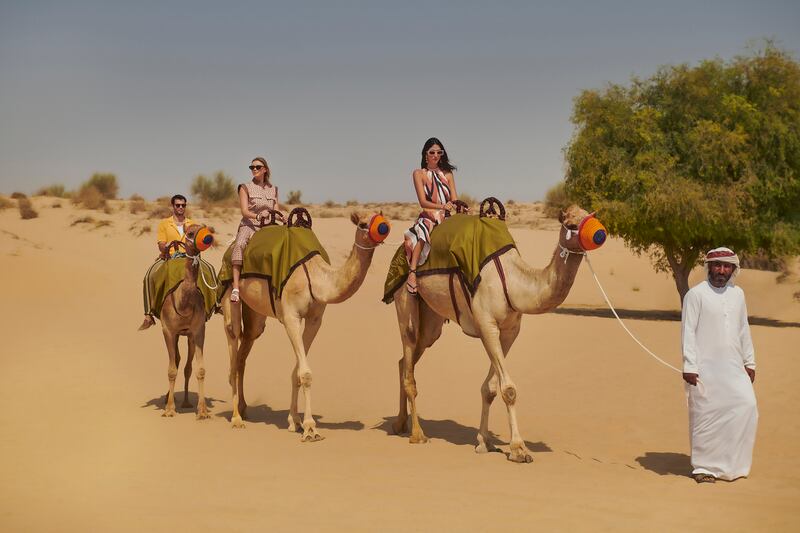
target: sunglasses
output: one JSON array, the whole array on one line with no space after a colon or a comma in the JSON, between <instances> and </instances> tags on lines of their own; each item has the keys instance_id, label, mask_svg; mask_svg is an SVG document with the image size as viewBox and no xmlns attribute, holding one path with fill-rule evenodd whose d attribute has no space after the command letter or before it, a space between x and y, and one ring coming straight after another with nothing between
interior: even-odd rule
<instances>
[{"instance_id":1,"label":"sunglasses","mask_svg":"<svg viewBox=\"0 0 800 533\"><path fill-rule=\"evenodd\" d=\"M183 203L177 203L172 205L176 208L185 208L187 204Z\"/></svg>"},{"instance_id":2,"label":"sunglasses","mask_svg":"<svg viewBox=\"0 0 800 533\"><path fill-rule=\"evenodd\" d=\"M444 151L442 150L430 150L426 153L429 155L438 155L440 156L444 154Z\"/></svg>"},{"instance_id":3,"label":"sunglasses","mask_svg":"<svg viewBox=\"0 0 800 533\"><path fill-rule=\"evenodd\" d=\"M265 168L265 166L261 165L252 165L248 167L251 171L254 171L259 170Z\"/></svg>"}]
</instances>

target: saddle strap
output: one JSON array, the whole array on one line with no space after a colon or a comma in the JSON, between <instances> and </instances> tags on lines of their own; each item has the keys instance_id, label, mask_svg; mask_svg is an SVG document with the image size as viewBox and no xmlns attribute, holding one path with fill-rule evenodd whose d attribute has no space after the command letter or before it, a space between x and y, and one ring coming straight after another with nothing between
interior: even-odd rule
<instances>
[{"instance_id":1,"label":"saddle strap","mask_svg":"<svg viewBox=\"0 0 800 533\"><path fill-rule=\"evenodd\" d=\"M506 280L504 270L500 261L496 255L493 260L499 275L502 284L504 295L508 305L513 311L517 311L511 302L508 293Z\"/></svg>"},{"instance_id":2,"label":"saddle strap","mask_svg":"<svg viewBox=\"0 0 800 533\"><path fill-rule=\"evenodd\" d=\"M302 262L302 267L305 273L308 282L308 286L309 290L312 300L316 301L316 299L313 292L309 273L305 262Z\"/></svg>"},{"instance_id":3,"label":"saddle strap","mask_svg":"<svg viewBox=\"0 0 800 533\"><path fill-rule=\"evenodd\" d=\"M449 291L453 308L455 313L455 318L456 322L460 325L460 314L456 299L454 283L455 272L451 271L449 277Z\"/></svg>"}]
</instances>

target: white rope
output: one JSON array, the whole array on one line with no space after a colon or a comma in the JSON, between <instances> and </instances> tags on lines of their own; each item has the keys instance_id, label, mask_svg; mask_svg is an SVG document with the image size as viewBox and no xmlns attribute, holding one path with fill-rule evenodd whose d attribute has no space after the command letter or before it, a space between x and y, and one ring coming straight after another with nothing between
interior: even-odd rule
<instances>
[{"instance_id":1,"label":"white rope","mask_svg":"<svg viewBox=\"0 0 800 533\"><path fill-rule=\"evenodd\" d=\"M200 272L201 278L203 282L209 289L214 290L218 289L218 284L212 285L208 283L204 274L202 266L200 263L200 254L193 256L187 253L186 252L186 256L192 260L192 266L197 267Z\"/></svg>"},{"instance_id":2,"label":"white rope","mask_svg":"<svg viewBox=\"0 0 800 533\"><path fill-rule=\"evenodd\" d=\"M666 362L651 351L638 340L625 325L615 310L601 284L593 268L588 254L585 254L587 263L594 278L606 302L616 318L625 331L629 334L630 337L650 355L658 361L669 368L681 374L684 372Z\"/></svg>"}]
</instances>

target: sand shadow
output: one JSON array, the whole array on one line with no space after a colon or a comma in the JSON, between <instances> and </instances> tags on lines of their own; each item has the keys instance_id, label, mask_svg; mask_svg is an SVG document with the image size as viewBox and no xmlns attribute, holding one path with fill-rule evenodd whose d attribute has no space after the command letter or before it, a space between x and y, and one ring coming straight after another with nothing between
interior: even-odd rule
<instances>
[{"instance_id":1,"label":"sand shadow","mask_svg":"<svg viewBox=\"0 0 800 533\"><path fill-rule=\"evenodd\" d=\"M645 452L644 456L637 457L635 460L645 469L660 475L690 476L692 471L690 457L686 454L670 452Z\"/></svg>"},{"instance_id":2,"label":"sand shadow","mask_svg":"<svg viewBox=\"0 0 800 533\"><path fill-rule=\"evenodd\" d=\"M420 423L426 436L432 439L441 439L455 445L474 447L477 443L478 428L463 425L453 420L433 420L420 417ZM384 431L388 435L403 438L408 438L408 433L396 435L391 427L396 417L391 417L384 417L382 423L372 428ZM546 443L525 441L526 447L532 452L553 452ZM508 442L504 441L494 432L490 432L494 445L508 445Z\"/></svg>"},{"instance_id":3,"label":"sand shadow","mask_svg":"<svg viewBox=\"0 0 800 533\"><path fill-rule=\"evenodd\" d=\"M188 399L192 406L192 408L182 408L181 405L183 403L184 395L184 391L175 391L175 403L177 412L187 412L196 410L198 399L198 394L195 392L188 392ZM166 394L165 394L149 400L139 407L144 408L152 406L157 408L159 410L164 410L166 403ZM206 396L205 400L207 408L212 409L217 402L225 403L225 400L222 400Z\"/></svg>"},{"instance_id":4,"label":"sand shadow","mask_svg":"<svg viewBox=\"0 0 800 533\"><path fill-rule=\"evenodd\" d=\"M637 310L616 308L617 313L621 319L638 320L663 321L668 321L681 322L681 312L678 310ZM602 318L615 318L613 313L609 308L601 307L560 307L551 311L551 313L564 315L583 316ZM800 327L800 323L796 322L786 322L774 319L756 316L749 316L748 321L751 326L759 326L783 328Z\"/></svg>"},{"instance_id":5,"label":"sand shadow","mask_svg":"<svg viewBox=\"0 0 800 533\"><path fill-rule=\"evenodd\" d=\"M268 425L272 425L284 430L288 428L288 422L289 410L274 410L265 404L259 405L248 405L246 411L245 422L250 423L262 423ZM314 414L317 429L348 430L360 430L365 428L364 424L359 421L325 422L323 415ZM216 413L215 416L224 418L229 421L232 415L232 410L227 410L222 412ZM303 416L301 411L299 416Z\"/></svg>"}]
</instances>

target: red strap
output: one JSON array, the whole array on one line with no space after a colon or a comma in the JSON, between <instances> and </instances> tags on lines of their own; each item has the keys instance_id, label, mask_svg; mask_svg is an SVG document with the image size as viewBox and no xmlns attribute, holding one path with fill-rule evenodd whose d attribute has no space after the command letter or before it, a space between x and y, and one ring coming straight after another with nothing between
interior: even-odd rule
<instances>
[{"instance_id":1,"label":"red strap","mask_svg":"<svg viewBox=\"0 0 800 533\"><path fill-rule=\"evenodd\" d=\"M507 289L507 286L504 271L502 265L497 256L493 257L493 261L496 267L502 284L504 294L508 305L512 310L516 311L510 300Z\"/></svg>"}]
</instances>

